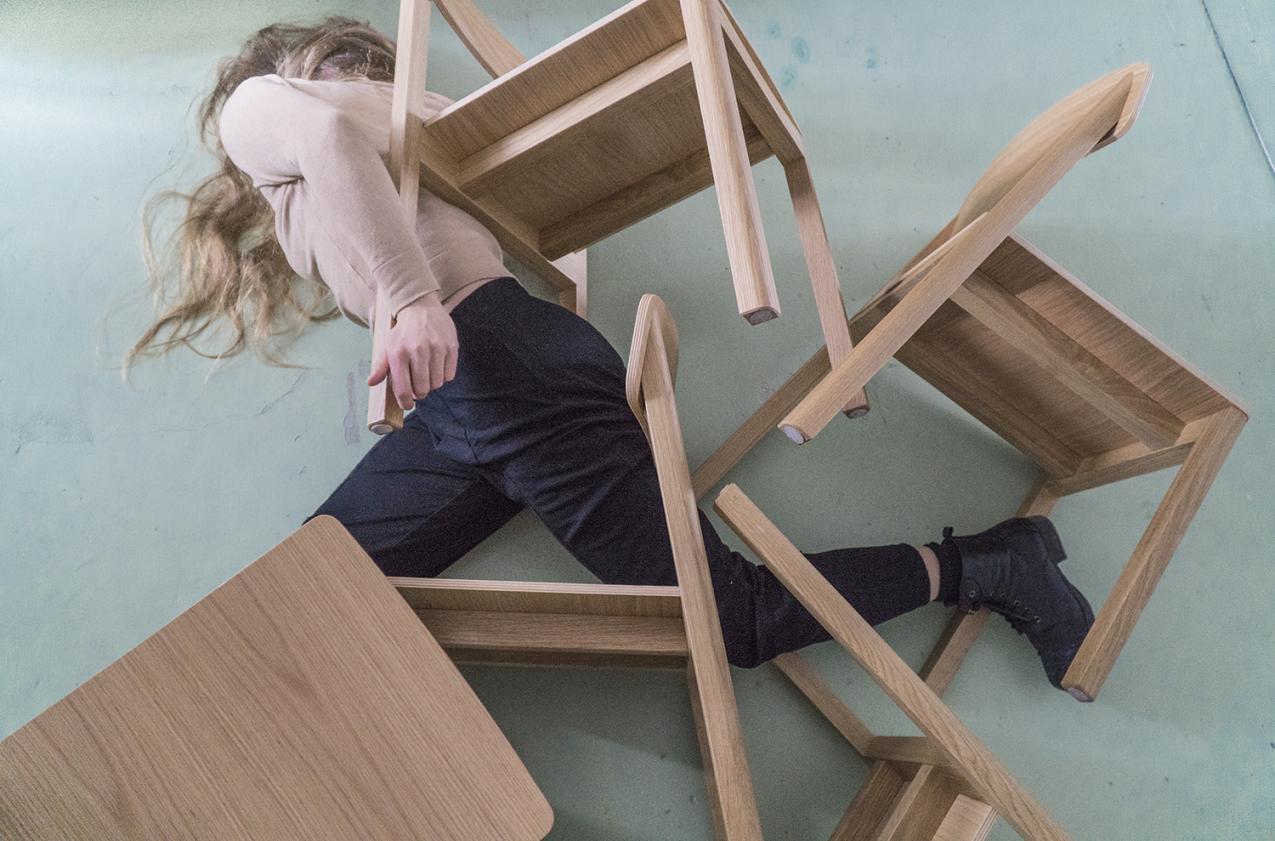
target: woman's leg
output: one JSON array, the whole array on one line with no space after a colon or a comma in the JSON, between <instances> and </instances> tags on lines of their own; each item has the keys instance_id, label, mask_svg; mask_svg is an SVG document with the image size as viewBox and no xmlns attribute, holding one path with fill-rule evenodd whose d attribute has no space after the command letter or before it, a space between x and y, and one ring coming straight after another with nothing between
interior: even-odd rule
<instances>
[{"instance_id":1,"label":"woman's leg","mask_svg":"<svg viewBox=\"0 0 1275 841\"><path fill-rule=\"evenodd\" d=\"M457 462L437 450L432 437L415 411L407 415L403 428L380 438L320 507L307 520L325 513L339 519L386 575L424 577L436 576L525 507L504 497L474 466Z\"/></svg>"},{"instance_id":2,"label":"woman's leg","mask_svg":"<svg viewBox=\"0 0 1275 841\"><path fill-rule=\"evenodd\" d=\"M534 298L511 279L488 283L453 310L461 347L456 378L417 404L429 427L439 438L439 448L457 461L475 465L504 495L530 506L556 537L580 561L605 583L671 585L676 579L658 482L649 446L624 397L624 362L592 325L556 305ZM702 511L700 521L729 661L740 666L754 666L781 653L827 638L827 633L767 569L751 563L723 543ZM929 602L930 582L920 555L911 545L836 550L807 556L870 622L878 623Z\"/></svg>"}]
</instances>

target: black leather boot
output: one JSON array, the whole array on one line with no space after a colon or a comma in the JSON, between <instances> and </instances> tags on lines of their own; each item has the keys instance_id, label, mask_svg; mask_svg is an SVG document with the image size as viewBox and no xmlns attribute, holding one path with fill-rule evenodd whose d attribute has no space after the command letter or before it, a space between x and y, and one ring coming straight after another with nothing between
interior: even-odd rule
<instances>
[{"instance_id":1,"label":"black leather boot","mask_svg":"<svg viewBox=\"0 0 1275 841\"><path fill-rule=\"evenodd\" d=\"M1005 617L1017 632L1026 636L1039 655L1049 680L1055 687L1062 688L1060 682L1093 622L1093 611L1085 598L1066 578L1057 566L1066 556L1056 529L1046 516L1012 518L980 533L968 536L953 536L951 527L944 529L944 543L953 546L962 560L961 578L956 600L946 602L972 613L984 606ZM1082 695L1070 693L1079 700L1089 700Z\"/></svg>"}]
</instances>

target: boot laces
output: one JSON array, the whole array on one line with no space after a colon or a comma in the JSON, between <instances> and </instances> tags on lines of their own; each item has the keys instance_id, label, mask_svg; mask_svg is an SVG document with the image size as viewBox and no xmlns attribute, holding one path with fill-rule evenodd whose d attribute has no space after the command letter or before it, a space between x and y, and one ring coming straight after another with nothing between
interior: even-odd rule
<instances>
[{"instance_id":1,"label":"boot laces","mask_svg":"<svg viewBox=\"0 0 1275 841\"><path fill-rule=\"evenodd\" d=\"M1032 612L1018 599L1010 600L1007 592L999 591L993 592L989 597L984 597L980 589L977 588L968 592L968 612L975 613L985 605L990 609L1004 616L1013 629L1019 634L1026 633L1029 626L1039 623L1042 617ZM951 538L954 532L953 527L947 526L942 530L944 540Z\"/></svg>"}]
</instances>

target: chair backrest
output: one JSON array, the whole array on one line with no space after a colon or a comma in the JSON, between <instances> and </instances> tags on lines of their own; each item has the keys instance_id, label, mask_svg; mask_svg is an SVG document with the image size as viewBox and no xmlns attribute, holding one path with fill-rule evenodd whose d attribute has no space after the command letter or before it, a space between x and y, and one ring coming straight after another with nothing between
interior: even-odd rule
<instances>
[{"instance_id":1,"label":"chair backrest","mask_svg":"<svg viewBox=\"0 0 1275 841\"><path fill-rule=\"evenodd\" d=\"M653 350L666 360L670 384L675 386L678 368L679 352L679 340L676 324L662 299L655 295L648 293L641 298L637 311L626 374L626 397L631 409L650 439L651 432L646 416L643 388L643 379L648 354Z\"/></svg>"},{"instance_id":2,"label":"chair backrest","mask_svg":"<svg viewBox=\"0 0 1275 841\"><path fill-rule=\"evenodd\" d=\"M1111 143L1126 134L1140 112L1151 76L1150 67L1144 63L1135 63L1111 72L1093 81L1062 99L1027 125L999 154L972 188L950 228L950 233L955 234L976 217L989 210L1013 187L1050 148L1051 141L1073 124L1086 118L1111 90L1132 76L1132 83L1119 117L1110 130L1094 146L1091 152Z\"/></svg>"},{"instance_id":3,"label":"chair backrest","mask_svg":"<svg viewBox=\"0 0 1275 841\"><path fill-rule=\"evenodd\" d=\"M471 0L432 0L466 47L493 78L503 75L524 62L526 57L497 30L488 17L481 12Z\"/></svg>"}]
</instances>

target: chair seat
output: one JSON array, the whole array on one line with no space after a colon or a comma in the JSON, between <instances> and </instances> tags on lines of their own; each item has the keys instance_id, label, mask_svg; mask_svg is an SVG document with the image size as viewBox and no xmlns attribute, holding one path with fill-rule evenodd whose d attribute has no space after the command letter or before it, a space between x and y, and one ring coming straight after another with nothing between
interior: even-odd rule
<instances>
[{"instance_id":1,"label":"chair seat","mask_svg":"<svg viewBox=\"0 0 1275 841\"><path fill-rule=\"evenodd\" d=\"M1002 242L974 273L973 286L1012 296L1023 305L1023 315L1052 337L1041 341L1056 362L1047 366L1004 332L995 330L963 308L957 298L942 305L897 354L901 362L1056 476L1072 476L1084 462L1126 450L1129 457L1154 448L1127 429L1110 416L1063 385L1058 375L1061 366L1083 368L1117 402L1147 419L1144 433L1161 448L1171 446L1192 424L1232 404L1232 400L1149 334L1016 233ZM906 285L892 291L852 318L851 334L858 342L906 290Z\"/></svg>"},{"instance_id":2,"label":"chair seat","mask_svg":"<svg viewBox=\"0 0 1275 841\"><path fill-rule=\"evenodd\" d=\"M426 838L478 841L534 841L548 835L553 817L548 803L499 729L439 645L392 589L369 557L337 521L324 515L306 523L286 540L0 744L0 836L7 841L123 841L250 841L346 841L357 838L397 841Z\"/></svg>"},{"instance_id":3,"label":"chair seat","mask_svg":"<svg viewBox=\"0 0 1275 841\"><path fill-rule=\"evenodd\" d=\"M500 206L540 235L540 249L550 260L581 249L711 185L712 174L684 25L677 0L638 0L523 64L441 112L424 126L427 142L456 161L457 185L473 198ZM752 163L773 153L742 108L741 120ZM748 70L740 58L742 41L727 40L734 68ZM749 86L764 83L746 72Z\"/></svg>"}]
</instances>

